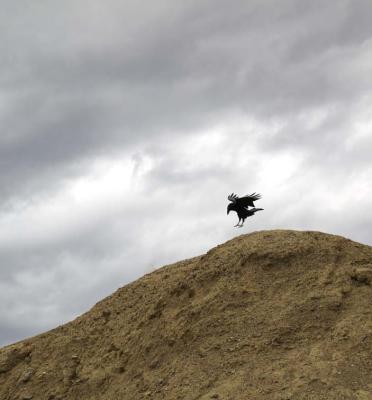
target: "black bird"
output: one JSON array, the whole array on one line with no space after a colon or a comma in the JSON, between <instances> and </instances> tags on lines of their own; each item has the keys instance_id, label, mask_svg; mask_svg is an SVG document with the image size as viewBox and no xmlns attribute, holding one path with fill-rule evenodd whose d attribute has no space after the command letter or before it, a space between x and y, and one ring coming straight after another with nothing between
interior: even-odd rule
<instances>
[{"instance_id":1,"label":"black bird","mask_svg":"<svg viewBox=\"0 0 372 400\"><path fill-rule=\"evenodd\" d=\"M228 196L228 200L232 203L228 203L227 212L228 215L230 211L236 211L239 218L238 224L234 226L242 227L246 218L251 216L255 214L255 212L263 210L262 208L255 208L254 201L261 199L261 195L255 192L250 195L247 195L243 197L239 198L236 194L232 193L232 194ZM254 207L250 209L248 207ZM241 219L242 223L240 224Z\"/></svg>"}]
</instances>

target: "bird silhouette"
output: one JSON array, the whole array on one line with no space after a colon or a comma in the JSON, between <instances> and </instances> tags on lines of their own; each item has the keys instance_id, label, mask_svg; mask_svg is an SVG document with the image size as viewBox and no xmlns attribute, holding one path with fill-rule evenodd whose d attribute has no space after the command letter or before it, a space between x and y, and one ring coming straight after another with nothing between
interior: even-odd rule
<instances>
[{"instance_id":1,"label":"bird silhouette","mask_svg":"<svg viewBox=\"0 0 372 400\"><path fill-rule=\"evenodd\" d=\"M253 194L247 195L243 197L240 197L233 193L227 197L230 202L227 207L227 215L230 211L234 211L237 213L239 220L235 227L242 227L247 217L254 216L255 212L263 210L263 208L255 208L254 202L261 198L260 194L254 192ZM253 207L250 210L249 207ZM240 225L240 220L242 222Z\"/></svg>"}]
</instances>

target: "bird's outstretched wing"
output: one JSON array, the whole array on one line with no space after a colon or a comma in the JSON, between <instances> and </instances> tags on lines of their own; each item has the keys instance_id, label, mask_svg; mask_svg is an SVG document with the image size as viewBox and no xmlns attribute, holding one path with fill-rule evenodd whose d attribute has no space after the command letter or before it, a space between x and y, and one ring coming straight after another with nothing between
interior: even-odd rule
<instances>
[{"instance_id":1,"label":"bird's outstretched wing","mask_svg":"<svg viewBox=\"0 0 372 400\"><path fill-rule=\"evenodd\" d=\"M247 206L254 207L254 201L258 200L262 197L261 196L259 193L255 193L255 192L253 193L245 196L238 199L237 198L237 203L242 206L245 207L249 207Z\"/></svg>"},{"instance_id":2,"label":"bird's outstretched wing","mask_svg":"<svg viewBox=\"0 0 372 400\"><path fill-rule=\"evenodd\" d=\"M237 195L233 193L229 196L228 195L228 200L229 200L235 203L240 206L245 208L249 206L254 208L254 201L258 200L262 197L261 196L260 194L254 192L254 193L242 197L238 197Z\"/></svg>"}]
</instances>

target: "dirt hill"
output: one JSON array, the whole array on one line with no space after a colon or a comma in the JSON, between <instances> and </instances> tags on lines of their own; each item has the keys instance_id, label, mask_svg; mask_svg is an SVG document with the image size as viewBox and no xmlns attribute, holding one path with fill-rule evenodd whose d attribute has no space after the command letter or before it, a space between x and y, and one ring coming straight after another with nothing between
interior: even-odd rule
<instances>
[{"instance_id":1,"label":"dirt hill","mask_svg":"<svg viewBox=\"0 0 372 400\"><path fill-rule=\"evenodd\" d=\"M277 230L258 232L238 237L211 250L205 255L164 267L122 288L73 321L48 332L4 348L0 350L0 400L71 400L214 399L226 400L297 399L346 399L365 400L372 399L372 248L337 236L322 233Z\"/></svg>"}]
</instances>

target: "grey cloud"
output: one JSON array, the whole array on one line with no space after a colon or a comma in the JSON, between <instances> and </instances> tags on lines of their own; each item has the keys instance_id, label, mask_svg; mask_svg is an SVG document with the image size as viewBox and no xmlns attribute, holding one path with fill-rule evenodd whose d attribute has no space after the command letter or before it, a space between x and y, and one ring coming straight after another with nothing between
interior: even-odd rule
<instances>
[{"instance_id":1,"label":"grey cloud","mask_svg":"<svg viewBox=\"0 0 372 400\"><path fill-rule=\"evenodd\" d=\"M301 5L308 9L307 20L312 29L299 29L299 36L296 43L291 50L290 57L293 60L306 60L308 56L317 55L318 57L324 52L345 47L359 46L365 41L370 39L372 34L372 29L369 20L372 13L372 7L369 2L362 0L358 0L354 2L346 2L340 3L338 8L331 3L325 4L321 2L302 3Z\"/></svg>"},{"instance_id":2,"label":"grey cloud","mask_svg":"<svg viewBox=\"0 0 372 400\"><path fill-rule=\"evenodd\" d=\"M97 148L102 142L111 143L114 137L120 136L120 140L131 141L141 138L141 132L175 129L189 120L199 123L204 118L221 110L237 108L249 113L259 113L270 116L296 110L316 103L334 101L340 86L338 82L333 82L326 65L318 65L319 49L310 44L321 42L326 51L334 45L331 39L329 43L312 36L316 34L321 38L338 37L340 47L349 45L348 36L343 40L336 34L340 30L347 31L354 14L358 15L358 7L361 3L322 8L321 18L317 18L321 10L313 6L296 10L296 2L282 2L280 7L265 1L261 7L258 3L240 3L234 6L226 7L224 2L213 3L203 2L170 16L166 13L134 36L132 45L128 47L126 37L113 48L103 49L99 46L68 57L69 48L57 43L51 57L46 54L24 60L31 62L31 75L25 85L35 85L34 80L45 89L45 93L34 93L34 100L41 102L59 99L74 103L76 91L78 95L75 113L65 109L63 101L56 102L65 120L57 129L64 135L74 135L79 150L79 141L85 143L87 151L93 143ZM308 49L306 64L295 62L286 56L292 49ZM100 91L107 85L112 86L118 95L111 98ZM39 135L44 136L49 129L47 118L44 114ZM94 134L89 119L108 128ZM109 121L118 120L116 112L123 115L117 126L111 126ZM368 38L370 31L363 27L363 39ZM93 98L97 101L95 107L88 107ZM314 21L329 30L319 30ZM56 150L49 144L51 158ZM364 6L363 15L370 13L370 9ZM296 31L302 25L303 35ZM71 148L66 148L65 154L70 154ZM297 14L289 13L292 6Z\"/></svg>"}]
</instances>

